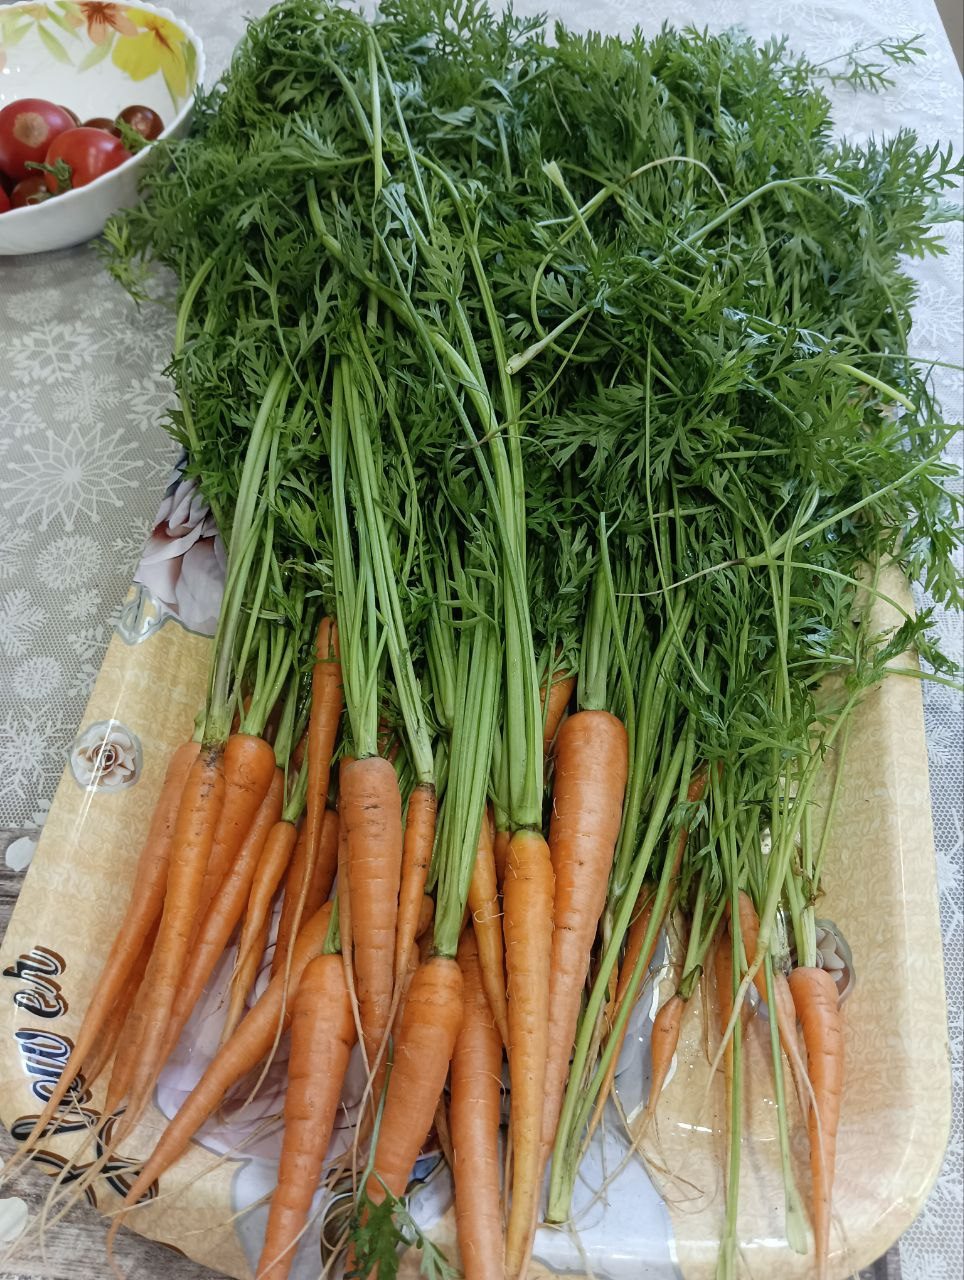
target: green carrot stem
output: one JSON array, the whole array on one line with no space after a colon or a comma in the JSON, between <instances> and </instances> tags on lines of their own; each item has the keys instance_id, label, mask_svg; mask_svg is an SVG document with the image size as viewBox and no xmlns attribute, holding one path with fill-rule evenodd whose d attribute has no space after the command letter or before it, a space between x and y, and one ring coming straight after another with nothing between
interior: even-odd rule
<instances>
[{"instance_id":1,"label":"green carrot stem","mask_svg":"<svg viewBox=\"0 0 964 1280\"><path fill-rule=\"evenodd\" d=\"M279 365L270 378L251 432L241 476L228 545L228 574L215 640L215 659L212 667L204 740L214 743L224 742L230 729L232 707L229 690L237 640L254 551L254 539L257 532L256 509L271 446L271 432L276 409L286 394L289 376L285 365Z\"/></svg>"},{"instance_id":2,"label":"green carrot stem","mask_svg":"<svg viewBox=\"0 0 964 1280\"><path fill-rule=\"evenodd\" d=\"M671 680L677 652L677 638L675 633L667 629L663 633L655 650L645 665L645 674L636 705L636 720L632 737L633 747L622 820L611 877L611 895L618 898L625 894L636 850L636 843L643 803L651 785L654 765L654 746L665 722L666 694ZM683 604L680 617L686 627L692 614L691 605Z\"/></svg>"},{"instance_id":3,"label":"green carrot stem","mask_svg":"<svg viewBox=\"0 0 964 1280\"><path fill-rule=\"evenodd\" d=\"M805 1255L808 1251L806 1217L793 1174L786 1102L783 1059L777 1022L771 957L767 956L764 966L766 985L770 1047L774 1073L776 1111L785 1202L785 1226L788 1243L795 1253Z\"/></svg>"},{"instance_id":4,"label":"green carrot stem","mask_svg":"<svg viewBox=\"0 0 964 1280\"><path fill-rule=\"evenodd\" d=\"M323 954L333 955L341 953L340 921L339 912L339 899L337 893L334 898L323 948Z\"/></svg>"},{"instance_id":5,"label":"green carrot stem","mask_svg":"<svg viewBox=\"0 0 964 1280\"><path fill-rule=\"evenodd\" d=\"M298 773L282 812L282 820L292 823L296 823L304 810L307 796L308 776L308 768L304 765Z\"/></svg>"},{"instance_id":6,"label":"green carrot stem","mask_svg":"<svg viewBox=\"0 0 964 1280\"><path fill-rule=\"evenodd\" d=\"M423 705L421 687L414 670L381 507L378 500L378 483L368 423L358 395L351 362L346 356L342 363L342 384L350 440L355 461L373 573L384 630L386 646L395 681L396 691L406 727L413 764L420 784L434 785L434 757Z\"/></svg>"},{"instance_id":7,"label":"green carrot stem","mask_svg":"<svg viewBox=\"0 0 964 1280\"><path fill-rule=\"evenodd\" d=\"M439 826L436 856L437 868L437 891L433 941L435 953L446 956L456 955L476 856L490 770L501 683L500 651L496 627L484 614L460 635L457 706L450 748L449 772Z\"/></svg>"}]
</instances>

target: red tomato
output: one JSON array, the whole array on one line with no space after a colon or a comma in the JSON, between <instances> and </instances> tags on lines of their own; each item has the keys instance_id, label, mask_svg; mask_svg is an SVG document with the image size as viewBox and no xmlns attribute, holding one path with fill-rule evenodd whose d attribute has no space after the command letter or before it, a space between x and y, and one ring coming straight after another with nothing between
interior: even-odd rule
<instances>
[{"instance_id":1,"label":"red tomato","mask_svg":"<svg viewBox=\"0 0 964 1280\"><path fill-rule=\"evenodd\" d=\"M21 208L39 203L48 198L50 194L47 187L44 172L33 172L19 182L14 188L10 199L12 208Z\"/></svg>"},{"instance_id":2,"label":"red tomato","mask_svg":"<svg viewBox=\"0 0 964 1280\"><path fill-rule=\"evenodd\" d=\"M9 196L14 184L12 179L7 176L3 171L0 171L0 190Z\"/></svg>"},{"instance_id":3,"label":"red tomato","mask_svg":"<svg viewBox=\"0 0 964 1280\"><path fill-rule=\"evenodd\" d=\"M105 117L95 117L84 122L83 127L102 130L116 137L120 137L120 133L114 121Z\"/></svg>"},{"instance_id":4,"label":"red tomato","mask_svg":"<svg viewBox=\"0 0 964 1280\"><path fill-rule=\"evenodd\" d=\"M70 118L75 126L80 126L81 122L76 113L69 108L61 104L60 109L64 111Z\"/></svg>"},{"instance_id":5,"label":"red tomato","mask_svg":"<svg viewBox=\"0 0 964 1280\"><path fill-rule=\"evenodd\" d=\"M4 213L10 210L11 206L11 201L3 187L0 185L0 214Z\"/></svg>"},{"instance_id":6,"label":"red tomato","mask_svg":"<svg viewBox=\"0 0 964 1280\"><path fill-rule=\"evenodd\" d=\"M55 139L46 156L46 163L52 167L62 160L70 171L70 185L74 188L84 186L117 167L132 156L120 140L99 129L87 127L69 129ZM60 189L57 174L47 172L45 176L48 189L55 194Z\"/></svg>"},{"instance_id":7,"label":"red tomato","mask_svg":"<svg viewBox=\"0 0 964 1280\"><path fill-rule=\"evenodd\" d=\"M120 112L116 120L124 122L149 141L155 140L163 131L164 123L160 116L150 108L142 105L131 105Z\"/></svg>"},{"instance_id":8,"label":"red tomato","mask_svg":"<svg viewBox=\"0 0 964 1280\"><path fill-rule=\"evenodd\" d=\"M0 112L0 166L13 180L20 180L28 174L27 162L42 162L51 144L61 133L74 127L71 117L62 107L42 99L22 99L8 104Z\"/></svg>"}]
</instances>

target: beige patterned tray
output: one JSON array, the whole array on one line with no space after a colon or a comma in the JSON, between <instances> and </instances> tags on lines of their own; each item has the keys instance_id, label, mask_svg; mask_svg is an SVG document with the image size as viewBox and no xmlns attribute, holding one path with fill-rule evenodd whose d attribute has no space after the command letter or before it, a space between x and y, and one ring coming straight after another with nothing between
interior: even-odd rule
<instances>
[{"instance_id":1,"label":"beige patterned tray","mask_svg":"<svg viewBox=\"0 0 964 1280\"><path fill-rule=\"evenodd\" d=\"M832 1273L842 1277L880 1256L913 1219L939 1169L949 1127L950 1089L934 858L919 681L894 678L866 698L853 725L820 913L838 923L852 947L858 980L846 1007L847 1079L839 1141ZM141 837L172 747L189 735L204 686L210 640L184 629L173 606L139 585L133 589L108 651L2 947L0 1002L0 1119L16 1131L42 1108L46 1080L59 1071L97 976L108 939L121 918ZM608 1203L591 1203L578 1223L578 1235L540 1230L531 1276L590 1273L601 1280L712 1280L723 1210L721 1085L709 1081L703 1029L697 1014L686 1024L676 1071L661 1103L659 1131L646 1142L650 1168L674 1171L650 1177L635 1158L608 1184ZM251 1276L267 1211L259 1200L271 1187L279 1127L264 1120L277 1111L283 1080L283 1059L253 1112L226 1114L161 1182L161 1198L133 1214L132 1227L240 1280ZM771 1100L764 1091L747 1110L740 1228L743 1275L789 1280L813 1274L811 1263L790 1253L782 1237L782 1198ZM197 1077L216 1039L220 989L230 961L228 956L163 1077L151 1112L130 1140L130 1157L143 1157L162 1123ZM431 1152L416 1170L413 1211L441 1242L454 1236L448 1176ZM626 1143L614 1129L593 1153L592 1176L610 1174L626 1155ZM311 1280L320 1272L319 1231L308 1232L292 1273L294 1280ZM751 1025L749 1057L758 1079L770 1078L761 1019ZM59 1169L83 1136L74 1131L51 1138L45 1159ZM129 1175L121 1160L96 1198L100 1208L113 1206ZM805 1128L794 1116L795 1151L801 1188L807 1187ZM78 1099L92 1120L103 1100L99 1085ZM93 768L105 740L109 768ZM643 1019L653 1003L651 987L639 1006ZM910 602L903 582L884 587ZM402 1272L414 1278L418 1266L409 1258ZM634 1044L645 1059L645 1033Z\"/></svg>"}]
</instances>

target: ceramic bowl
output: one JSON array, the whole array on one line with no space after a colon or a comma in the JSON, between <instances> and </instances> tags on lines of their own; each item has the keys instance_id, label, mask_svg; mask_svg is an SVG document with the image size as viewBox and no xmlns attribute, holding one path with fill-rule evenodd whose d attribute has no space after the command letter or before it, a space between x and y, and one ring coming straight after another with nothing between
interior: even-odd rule
<instances>
[{"instance_id":1,"label":"ceramic bowl","mask_svg":"<svg viewBox=\"0 0 964 1280\"><path fill-rule=\"evenodd\" d=\"M41 3L18 3L0 6L0 107L23 97L47 98L70 109L83 121L95 117L113 118L125 107L136 103L153 108L166 124L162 137L181 136L189 129L196 87L202 82L204 63L201 41L188 25L165 8L144 4L89 3L84 0L45 0ZM122 165L85 186L30 207L0 213L0 255L24 254L63 248L86 241L99 234L110 214L137 201L139 173L150 148L146 147Z\"/></svg>"}]
</instances>

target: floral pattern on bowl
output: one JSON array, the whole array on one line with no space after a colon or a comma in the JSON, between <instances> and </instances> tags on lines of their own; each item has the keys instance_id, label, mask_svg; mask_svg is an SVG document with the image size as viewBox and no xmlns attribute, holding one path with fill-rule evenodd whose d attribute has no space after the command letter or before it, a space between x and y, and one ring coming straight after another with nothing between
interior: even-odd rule
<instances>
[{"instance_id":1,"label":"floral pattern on bowl","mask_svg":"<svg viewBox=\"0 0 964 1280\"><path fill-rule=\"evenodd\" d=\"M137 736L121 722L113 720L92 723L78 735L70 752L70 768L77 783L85 789L112 792L120 791L135 784L140 774L142 759L141 743Z\"/></svg>"},{"instance_id":2,"label":"floral pattern on bowl","mask_svg":"<svg viewBox=\"0 0 964 1280\"><path fill-rule=\"evenodd\" d=\"M0 72L6 66L12 50L31 32L35 33L51 57L82 72L91 70L109 57L116 67L137 83L160 72L174 106L179 107L195 75L197 62L195 46L182 29L161 14L138 7L90 0L53 0L49 3L35 3L15 6L0 12Z\"/></svg>"},{"instance_id":3,"label":"floral pattern on bowl","mask_svg":"<svg viewBox=\"0 0 964 1280\"><path fill-rule=\"evenodd\" d=\"M97 117L114 118L127 107L140 104L156 112L164 124L160 139L176 139L186 135L193 117L195 93L204 80L204 52L196 33L171 11L146 2L134 6L97 0L29 0L25 3L0 4L0 108L28 96L63 104L82 121ZM45 252L82 243L100 234L111 215L138 202L140 178L155 146L152 142L113 169L88 182L34 206L10 209L0 217L0 256Z\"/></svg>"}]
</instances>

